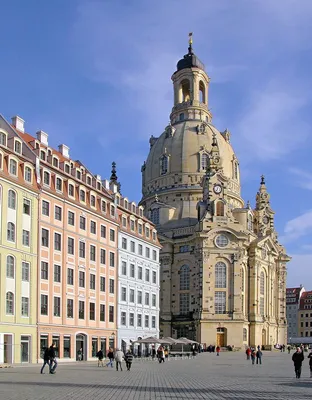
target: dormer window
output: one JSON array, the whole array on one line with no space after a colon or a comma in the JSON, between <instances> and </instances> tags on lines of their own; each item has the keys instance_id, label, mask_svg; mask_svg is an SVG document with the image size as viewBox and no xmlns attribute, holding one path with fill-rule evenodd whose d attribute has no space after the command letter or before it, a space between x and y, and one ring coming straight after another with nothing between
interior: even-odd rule
<instances>
[{"instance_id":1,"label":"dormer window","mask_svg":"<svg viewBox=\"0 0 312 400\"><path fill-rule=\"evenodd\" d=\"M120 200L119 196L116 196L116 204L119 205L120 205Z\"/></svg>"},{"instance_id":2,"label":"dormer window","mask_svg":"<svg viewBox=\"0 0 312 400\"><path fill-rule=\"evenodd\" d=\"M22 152L22 143L20 141L16 140L15 139L14 147L14 151L19 154L23 153Z\"/></svg>"},{"instance_id":3,"label":"dormer window","mask_svg":"<svg viewBox=\"0 0 312 400\"><path fill-rule=\"evenodd\" d=\"M148 239L150 236L150 230L147 226L145 229L145 234Z\"/></svg>"},{"instance_id":4,"label":"dormer window","mask_svg":"<svg viewBox=\"0 0 312 400\"><path fill-rule=\"evenodd\" d=\"M87 184L90 185L91 185L91 178L89 175L87 178Z\"/></svg>"},{"instance_id":5,"label":"dormer window","mask_svg":"<svg viewBox=\"0 0 312 400\"><path fill-rule=\"evenodd\" d=\"M15 175L16 177L17 173L17 162L15 160L11 159L10 158L9 169L10 174Z\"/></svg>"},{"instance_id":6,"label":"dormer window","mask_svg":"<svg viewBox=\"0 0 312 400\"><path fill-rule=\"evenodd\" d=\"M167 173L168 171L168 156L164 155L161 158L160 163L161 175L163 175Z\"/></svg>"},{"instance_id":7,"label":"dormer window","mask_svg":"<svg viewBox=\"0 0 312 400\"><path fill-rule=\"evenodd\" d=\"M94 195L91 195L90 198L90 203L92 207L95 207L96 199Z\"/></svg>"},{"instance_id":8,"label":"dormer window","mask_svg":"<svg viewBox=\"0 0 312 400\"><path fill-rule=\"evenodd\" d=\"M81 177L81 173L78 169L76 172L76 176L78 180L79 179L80 181Z\"/></svg>"},{"instance_id":9,"label":"dormer window","mask_svg":"<svg viewBox=\"0 0 312 400\"><path fill-rule=\"evenodd\" d=\"M124 206L127 210L128 208L128 201L126 200L124 200Z\"/></svg>"},{"instance_id":10,"label":"dormer window","mask_svg":"<svg viewBox=\"0 0 312 400\"><path fill-rule=\"evenodd\" d=\"M62 181L61 179L57 177L56 180L56 190L61 191L62 191Z\"/></svg>"},{"instance_id":11,"label":"dormer window","mask_svg":"<svg viewBox=\"0 0 312 400\"><path fill-rule=\"evenodd\" d=\"M59 164L58 159L54 157L53 158L53 166L57 168L58 168Z\"/></svg>"},{"instance_id":12,"label":"dormer window","mask_svg":"<svg viewBox=\"0 0 312 400\"><path fill-rule=\"evenodd\" d=\"M24 177L25 181L30 182L32 181L32 171L30 167L28 166L26 166L25 169L24 173Z\"/></svg>"},{"instance_id":13,"label":"dormer window","mask_svg":"<svg viewBox=\"0 0 312 400\"><path fill-rule=\"evenodd\" d=\"M113 205L111 205L111 209L110 212L112 217L115 217L115 206Z\"/></svg>"},{"instance_id":14,"label":"dormer window","mask_svg":"<svg viewBox=\"0 0 312 400\"><path fill-rule=\"evenodd\" d=\"M65 173L69 174L70 172L70 166L67 164L65 164Z\"/></svg>"},{"instance_id":15,"label":"dormer window","mask_svg":"<svg viewBox=\"0 0 312 400\"><path fill-rule=\"evenodd\" d=\"M106 202L103 200L102 199L101 206L102 212L106 213Z\"/></svg>"},{"instance_id":16,"label":"dormer window","mask_svg":"<svg viewBox=\"0 0 312 400\"><path fill-rule=\"evenodd\" d=\"M99 182L97 182L97 189L100 190L101 190L101 183Z\"/></svg>"},{"instance_id":17,"label":"dormer window","mask_svg":"<svg viewBox=\"0 0 312 400\"><path fill-rule=\"evenodd\" d=\"M85 202L86 198L86 194L84 190L80 189L80 201Z\"/></svg>"},{"instance_id":18,"label":"dormer window","mask_svg":"<svg viewBox=\"0 0 312 400\"><path fill-rule=\"evenodd\" d=\"M52 156L52 150L50 149L48 149L48 156Z\"/></svg>"},{"instance_id":19,"label":"dormer window","mask_svg":"<svg viewBox=\"0 0 312 400\"><path fill-rule=\"evenodd\" d=\"M136 207L134 203L132 206L132 212L135 213L136 213Z\"/></svg>"},{"instance_id":20,"label":"dormer window","mask_svg":"<svg viewBox=\"0 0 312 400\"><path fill-rule=\"evenodd\" d=\"M50 186L50 176L49 172L45 171L44 170L43 179L44 184Z\"/></svg>"},{"instance_id":21,"label":"dormer window","mask_svg":"<svg viewBox=\"0 0 312 400\"><path fill-rule=\"evenodd\" d=\"M143 209L141 208L140 207L139 212L140 217L143 217Z\"/></svg>"},{"instance_id":22,"label":"dormer window","mask_svg":"<svg viewBox=\"0 0 312 400\"><path fill-rule=\"evenodd\" d=\"M40 152L40 159L45 161L46 159L46 154L42 149Z\"/></svg>"},{"instance_id":23,"label":"dormer window","mask_svg":"<svg viewBox=\"0 0 312 400\"><path fill-rule=\"evenodd\" d=\"M134 220L130 220L130 227L131 231L135 231L135 221Z\"/></svg>"},{"instance_id":24,"label":"dormer window","mask_svg":"<svg viewBox=\"0 0 312 400\"><path fill-rule=\"evenodd\" d=\"M0 145L5 146L7 146L7 137L5 133L4 132L0 132Z\"/></svg>"},{"instance_id":25,"label":"dormer window","mask_svg":"<svg viewBox=\"0 0 312 400\"><path fill-rule=\"evenodd\" d=\"M122 226L126 228L127 226L127 218L126 217L122 217Z\"/></svg>"}]
</instances>

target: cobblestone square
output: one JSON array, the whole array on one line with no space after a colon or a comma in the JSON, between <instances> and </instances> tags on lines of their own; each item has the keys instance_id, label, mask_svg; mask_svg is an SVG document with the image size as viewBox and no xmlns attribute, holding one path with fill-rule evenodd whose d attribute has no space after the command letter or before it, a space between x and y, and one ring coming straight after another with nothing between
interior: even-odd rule
<instances>
[{"instance_id":1,"label":"cobblestone square","mask_svg":"<svg viewBox=\"0 0 312 400\"><path fill-rule=\"evenodd\" d=\"M0 370L0 398L7 400L63 400L112 399L116 400L127 399L248 399L286 399L299 400L310 399L312 395L312 379L309 372L308 359L304 361L302 376L300 380L295 380L291 355L274 352L264 354L262 365L252 365L241 351L233 353L222 353L219 358L214 354L205 353L198 355L195 359L171 360L163 364L153 361L135 361L130 372L126 370L124 362L122 372L117 372L115 368L105 367L98 368L96 363L59 364L56 375L49 375L47 369L45 375L40 375L40 365L27 367L17 366L13 368Z\"/></svg>"}]
</instances>

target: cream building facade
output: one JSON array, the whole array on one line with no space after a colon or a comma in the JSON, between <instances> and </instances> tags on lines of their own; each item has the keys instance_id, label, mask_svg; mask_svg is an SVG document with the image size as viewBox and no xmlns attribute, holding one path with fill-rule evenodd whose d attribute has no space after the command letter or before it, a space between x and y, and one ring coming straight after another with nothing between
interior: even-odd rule
<instances>
[{"instance_id":1,"label":"cream building facade","mask_svg":"<svg viewBox=\"0 0 312 400\"><path fill-rule=\"evenodd\" d=\"M160 256L161 269L160 282L161 286L160 305L160 335L177 337L185 336L206 344L231 345L241 348L247 345L262 345L267 346L286 342L286 264L290 259L278 241L274 225L274 212L270 206L270 198L263 176L256 197L256 204L254 209L241 198L239 162L231 145L229 130L221 132L212 125L212 116L208 106L208 92L210 80L203 64L194 53L191 40L188 52L178 63L172 78L174 91L174 101L169 124L159 138L151 137L149 154L142 168L142 204L146 214L156 226L162 248Z\"/></svg>"}]
</instances>

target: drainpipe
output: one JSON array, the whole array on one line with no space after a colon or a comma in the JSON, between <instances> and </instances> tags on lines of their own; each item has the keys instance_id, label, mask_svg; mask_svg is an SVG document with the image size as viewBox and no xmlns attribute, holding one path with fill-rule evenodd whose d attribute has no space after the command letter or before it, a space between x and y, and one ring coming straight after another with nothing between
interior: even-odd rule
<instances>
[{"instance_id":1,"label":"drainpipe","mask_svg":"<svg viewBox=\"0 0 312 400\"><path fill-rule=\"evenodd\" d=\"M40 355L40 349L39 342L40 344L39 329L39 322L38 324L39 319L40 293L39 287L40 289L40 240L41 236L40 227L41 204L40 199L40 192L37 197L38 201L38 205L37 226L37 291L36 295L37 297L36 301L37 305L36 310L36 319L37 337L36 350L37 360L37 364L39 363Z\"/></svg>"}]
</instances>

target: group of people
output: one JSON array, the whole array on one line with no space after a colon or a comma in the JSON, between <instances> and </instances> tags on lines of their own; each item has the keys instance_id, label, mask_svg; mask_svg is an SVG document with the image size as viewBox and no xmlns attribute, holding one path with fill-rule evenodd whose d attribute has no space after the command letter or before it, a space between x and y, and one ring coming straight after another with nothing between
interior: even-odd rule
<instances>
[{"instance_id":1,"label":"group of people","mask_svg":"<svg viewBox=\"0 0 312 400\"><path fill-rule=\"evenodd\" d=\"M303 346L301 347L297 347L295 352L292 357L292 360L294 364L295 374L297 379L299 379L301 376L302 364L304 360L304 350ZM307 358L309 359L310 374L310 378L312 378L312 350L311 350Z\"/></svg>"},{"instance_id":2,"label":"group of people","mask_svg":"<svg viewBox=\"0 0 312 400\"><path fill-rule=\"evenodd\" d=\"M256 364L262 364L262 352L260 347L258 344L257 349L257 350L253 347L248 347L246 350L246 352L247 360L251 360L252 364L254 365L256 360Z\"/></svg>"},{"instance_id":3,"label":"group of people","mask_svg":"<svg viewBox=\"0 0 312 400\"><path fill-rule=\"evenodd\" d=\"M117 372L118 370L122 371L122 361L125 360L127 370L130 371L131 369L132 364L133 360L133 355L130 349L124 354L120 349L116 349L116 350L115 354L112 348L109 348L107 355L108 360L109 360L107 364L105 364L108 368L109 365L112 369L114 360L116 363L116 368ZM102 366L103 367L104 367L104 354L102 350L99 350L96 355L98 359L98 367Z\"/></svg>"},{"instance_id":4,"label":"group of people","mask_svg":"<svg viewBox=\"0 0 312 400\"><path fill-rule=\"evenodd\" d=\"M54 374L56 373L57 363L54 345L53 342L50 347L46 348L43 357L44 362L41 370L41 374L44 374L44 370L46 365L48 365L50 374Z\"/></svg>"}]
</instances>

